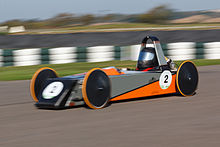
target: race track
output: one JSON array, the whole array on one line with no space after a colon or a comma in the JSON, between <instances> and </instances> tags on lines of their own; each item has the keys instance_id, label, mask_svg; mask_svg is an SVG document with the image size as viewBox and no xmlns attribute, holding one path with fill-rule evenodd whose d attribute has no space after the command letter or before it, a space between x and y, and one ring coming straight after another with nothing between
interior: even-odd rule
<instances>
[{"instance_id":1,"label":"race track","mask_svg":"<svg viewBox=\"0 0 220 147\"><path fill-rule=\"evenodd\" d=\"M145 99L133 101L114 103L110 106L104 109L98 110L93 110L82 107L64 110L40 110L36 108L29 94L29 81L0 82L0 147L41 147L45 146L50 147L134 147L146 146L153 147L216 147L220 146L220 65L214 66L199 67L199 73L200 79L197 94L191 97L170 96L162 97L156 97L149 99Z\"/></svg>"}]
</instances>

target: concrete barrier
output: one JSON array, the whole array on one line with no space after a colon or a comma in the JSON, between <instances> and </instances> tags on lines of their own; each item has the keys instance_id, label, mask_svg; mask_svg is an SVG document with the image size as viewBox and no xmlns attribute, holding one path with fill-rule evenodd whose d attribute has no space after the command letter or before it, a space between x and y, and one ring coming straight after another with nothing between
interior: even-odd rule
<instances>
[{"instance_id":1,"label":"concrete barrier","mask_svg":"<svg viewBox=\"0 0 220 147\"><path fill-rule=\"evenodd\" d=\"M57 64L79 62L99 62L115 60L130 60L137 61L140 50L141 45L140 45L120 46L104 46L82 47L70 47L48 48L43 48L17 49L0 49L0 66L22 66L44 64ZM207 43L195 42L178 42L174 43L162 44L165 56L174 60L200 59L220 59L220 42L211 42ZM147 46L152 47L152 44Z\"/></svg>"},{"instance_id":2,"label":"concrete barrier","mask_svg":"<svg viewBox=\"0 0 220 147\"><path fill-rule=\"evenodd\" d=\"M109 61L114 60L114 46L98 46L94 47L88 47L87 50L87 58L88 56L87 62L98 62Z\"/></svg>"},{"instance_id":3,"label":"concrete barrier","mask_svg":"<svg viewBox=\"0 0 220 147\"><path fill-rule=\"evenodd\" d=\"M76 47L60 47L58 48L53 48L49 49L49 54L48 52L49 57L49 61L47 61L51 64L56 64L69 63L76 62L76 58L77 56L75 52L76 52Z\"/></svg>"},{"instance_id":4,"label":"concrete barrier","mask_svg":"<svg viewBox=\"0 0 220 147\"><path fill-rule=\"evenodd\" d=\"M0 49L0 67L3 66L3 56L2 55L3 51L4 50Z\"/></svg>"},{"instance_id":5,"label":"concrete barrier","mask_svg":"<svg viewBox=\"0 0 220 147\"><path fill-rule=\"evenodd\" d=\"M180 42L176 43L173 43L167 44L168 52L167 50L168 58L170 58L174 60L180 60L195 59L196 57L196 53L195 55L196 51L195 44L194 42Z\"/></svg>"},{"instance_id":6,"label":"concrete barrier","mask_svg":"<svg viewBox=\"0 0 220 147\"><path fill-rule=\"evenodd\" d=\"M210 43L205 43L204 45L204 49L205 59L220 59L220 42L212 42Z\"/></svg>"},{"instance_id":7,"label":"concrete barrier","mask_svg":"<svg viewBox=\"0 0 220 147\"><path fill-rule=\"evenodd\" d=\"M31 49L27 49L15 50L13 52L13 58L14 66L22 66L33 65L37 65L41 64L41 57L40 53L41 49L39 48L35 48Z\"/></svg>"}]
</instances>

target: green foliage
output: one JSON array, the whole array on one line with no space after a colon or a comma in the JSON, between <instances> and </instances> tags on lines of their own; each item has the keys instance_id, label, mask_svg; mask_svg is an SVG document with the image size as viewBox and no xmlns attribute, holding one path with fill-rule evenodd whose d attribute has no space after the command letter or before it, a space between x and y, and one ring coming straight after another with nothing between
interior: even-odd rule
<instances>
[{"instance_id":1,"label":"green foliage","mask_svg":"<svg viewBox=\"0 0 220 147\"><path fill-rule=\"evenodd\" d=\"M51 27L61 27L72 24L76 21L76 19L73 14L69 13L61 13L52 18L48 20L48 25Z\"/></svg>"},{"instance_id":2,"label":"green foliage","mask_svg":"<svg viewBox=\"0 0 220 147\"><path fill-rule=\"evenodd\" d=\"M79 18L82 24L84 25L88 25L92 23L95 19L95 17L91 14L86 14L88 15L84 15Z\"/></svg>"},{"instance_id":3,"label":"green foliage","mask_svg":"<svg viewBox=\"0 0 220 147\"><path fill-rule=\"evenodd\" d=\"M139 16L139 20L140 22L149 23L167 23L167 22L170 18L171 17L173 12L171 11L173 10L169 9L166 5L162 5L157 7L156 7L151 10L148 12L144 14L142 14Z\"/></svg>"},{"instance_id":4,"label":"green foliage","mask_svg":"<svg viewBox=\"0 0 220 147\"><path fill-rule=\"evenodd\" d=\"M14 26L19 26L23 25L23 21L21 20L9 20L11 21L7 21L1 24L3 26L13 27Z\"/></svg>"},{"instance_id":5,"label":"green foliage","mask_svg":"<svg viewBox=\"0 0 220 147\"><path fill-rule=\"evenodd\" d=\"M33 20L30 20L23 22L23 26L27 29L35 29L44 28L48 26L48 25L46 21L45 22L43 21Z\"/></svg>"},{"instance_id":6,"label":"green foliage","mask_svg":"<svg viewBox=\"0 0 220 147\"><path fill-rule=\"evenodd\" d=\"M103 19L102 17L103 21L107 21L107 22L112 20L114 17L114 15L112 14L108 14L104 16L103 15Z\"/></svg>"}]
</instances>

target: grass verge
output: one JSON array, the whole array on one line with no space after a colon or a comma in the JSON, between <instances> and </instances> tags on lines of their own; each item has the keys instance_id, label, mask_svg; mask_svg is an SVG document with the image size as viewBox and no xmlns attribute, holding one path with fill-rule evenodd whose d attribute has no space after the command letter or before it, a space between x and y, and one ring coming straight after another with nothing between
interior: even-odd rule
<instances>
[{"instance_id":1,"label":"grass verge","mask_svg":"<svg viewBox=\"0 0 220 147\"><path fill-rule=\"evenodd\" d=\"M139 23L110 23L108 24L94 24L82 26L69 26L57 28L45 29L31 29L26 32L26 34L50 34L69 33L88 32L112 32L131 31L150 30L195 30L219 29L220 25L220 23L205 23L179 24L159 24ZM128 29L130 30L125 30Z\"/></svg>"},{"instance_id":2,"label":"grass verge","mask_svg":"<svg viewBox=\"0 0 220 147\"><path fill-rule=\"evenodd\" d=\"M135 68L136 64L136 62L134 61L108 61L108 62L88 63L78 63L58 64L48 64L32 66L12 67L0 67L0 81L22 80L26 80L31 79L31 78L36 71L37 70L42 67L50 67L56 70L59 76L73 75L74 74L86 72L91 69L97 67L102 68L110 66L114 66L120 68L124 67L131 68ZM201 59L197 60L192 60L197 66L201 66L214 65L220 64L220 59L212 60ZM176 61L178 62L174 62L178 65L182 62L180 61Z\"/></svg>"}]
</instances>

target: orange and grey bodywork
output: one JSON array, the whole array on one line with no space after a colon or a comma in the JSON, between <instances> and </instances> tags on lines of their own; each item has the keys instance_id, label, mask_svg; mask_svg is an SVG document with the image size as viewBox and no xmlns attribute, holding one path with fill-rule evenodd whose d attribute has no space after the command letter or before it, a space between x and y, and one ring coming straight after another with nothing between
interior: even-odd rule
<instances>
[{"instance_id":1,"label":"orange and grey bodywork","mask_svg":"<svg viewBox=\"0 0 220 147\"><path fill-rule=\"evenodd\" d=\"M122 70L112 67L102 69L98 68L95 68L85 73L63 77L58 77L58 75L52 68L43 68L38 70L34 75L31 81L30 88L31 95L35 101L38 108L63 108L81 105L85 104L92 109L99 109L104 107L111 101L115 101L124 100L147 97L151 96L178 93L184 96L189 96L194 94L198 84L198 73L194 64L190 61L185 61L176 69L171 69L167 64L160 45L159 40L155 37L151 37L147 36L142 43L143 47L149 38L153 41L156 50L159 66L156 70L144 71L138 71Z\"/></svg>"}]
</instances>

